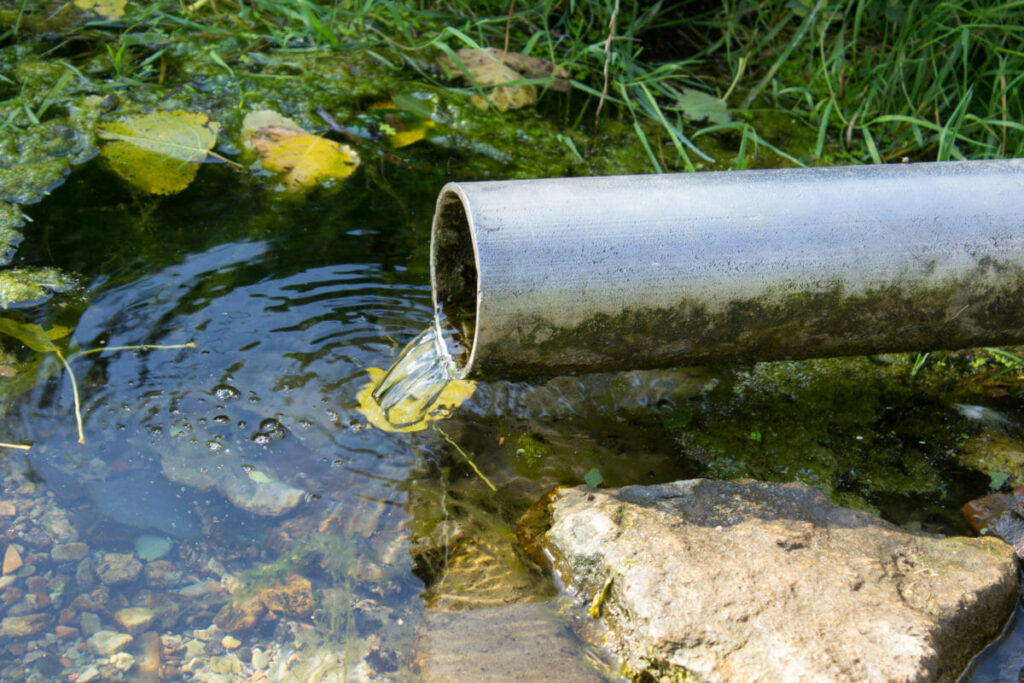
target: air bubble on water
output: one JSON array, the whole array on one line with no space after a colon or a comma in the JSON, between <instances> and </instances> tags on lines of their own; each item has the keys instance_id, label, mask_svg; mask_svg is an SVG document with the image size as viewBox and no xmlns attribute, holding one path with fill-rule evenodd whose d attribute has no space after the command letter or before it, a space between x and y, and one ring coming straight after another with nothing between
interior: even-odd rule
<instances>
[{"instance_id":1,"label":"air bubble on water","mask_svg":"<svg viewBox=\"0 0 1024 683\"><path fill-rule=\"evenodd\" d=\"M223 444L216 440L212 439L208 440L206 444L208 449L212 452L218 452L223 449Z\"/></svg>"},{"instance_id":2,"label":"air bubble on water","mask_svg":"<svg viewBox=\"0 0 1024 683\"><path fill-rule=\"evenodd\" d=\"M258 431L264 433L273 438L283 438L285 435L285 431L283 426L276 418L266 418L259 423Z\"/></svg>"},{"instance_id":3,"label":"air bubble on water","mask_svg":"<svg viewBox=\"0 0 1024 683\"><path fill-rule=\"evenodd\" d=\"M259 445L265 446L269 444L272 438L267 434L262 432L256 432L251 436L251 440L255 443Z\"/></svg>"},{"instance_id":4,"label":"air bubble on water","mask_svg":"<svg viewBox=\"0 0 1024 683\"><path fill-rule=\"evenodd\" d=\"M216 424L222 425L230 423L230 418L226 415L220 414L213 417L212 421Z\"/></svg>"},{"instance_id":5,"label":"air bubble on water","mask_svg":"<svg viewBox=\"0 0 1024 683\"><path fill-rule=\"evenodd\" d=\"M233 400L240 397L240 391L234 387L227 384L219 384L213 388L212 392L218 400Z\"/></svg>"}]
</instances>

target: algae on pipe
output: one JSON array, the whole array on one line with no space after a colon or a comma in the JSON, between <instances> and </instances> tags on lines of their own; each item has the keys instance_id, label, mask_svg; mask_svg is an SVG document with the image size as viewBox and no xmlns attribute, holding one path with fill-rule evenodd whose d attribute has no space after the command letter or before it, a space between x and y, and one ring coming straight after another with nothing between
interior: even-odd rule
<instances>
[{"instance_id":1,"label":"algae on pipe","mask_svg":"<svg viewBox=\"0 0 1024 683\"><path fill-rule=\"evenodd\" d=\"M453 378L515 378L595 371L945 349L1024 342L1024 159L775 170L459 183L446 184L438 199L432 230L431 275L440 339L459 337L464 350L443 349Z\"/></svg>"}]
</instances>

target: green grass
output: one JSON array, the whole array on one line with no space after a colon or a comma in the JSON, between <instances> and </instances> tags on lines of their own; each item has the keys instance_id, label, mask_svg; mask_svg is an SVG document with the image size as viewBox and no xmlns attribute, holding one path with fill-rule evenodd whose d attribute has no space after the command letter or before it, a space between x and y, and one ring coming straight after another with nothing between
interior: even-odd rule
<instances>
[{"instance_id":1,"label":"green grass","mask_svg":"<svg viewBox=\"0 0 1024 683\"><path fill-rule=\"evenodd\" d=\"M539 111L560 120L566 130L600 131L600 119L619 118L633 130L653 171L789 164L860 163L1024 156L1024 2L918 2L914 0L727 0L654 4L611 0L576 0L405 2L386 0L206 0L195 4L142 0L130 4L125 19L75 24L68 32L104 37L115 80L128 86L138 79L159 77L159 51L189 36L201 35L221 47L210 50L212 58L230 73L233 61L253 50L346 52L359 49L410 77L455 87L436 67L436 57L463 47L494 46L543 57L566 67L572 74L572 93L544 92ZM21 41L53 12L57 3L23 0L1 17L3 41ZM728 113L711 122L690 107L693 90L721 99Z\"/></svg>"}]
</instances>

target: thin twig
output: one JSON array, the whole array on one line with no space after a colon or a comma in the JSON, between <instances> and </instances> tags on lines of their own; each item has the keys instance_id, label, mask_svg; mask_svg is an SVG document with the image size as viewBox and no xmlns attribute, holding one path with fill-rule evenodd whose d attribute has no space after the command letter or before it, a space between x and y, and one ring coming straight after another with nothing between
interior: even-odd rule
<instances>
[{"instance_id":1,"label":"thin twig","mask_svg":"<svg viewBox=\"0 0 1024 683\"><path fill-rule=\"evenodd\" d=\"M27 450L31 449L31 445L0 442L0 447L11 448L23 450Z\"/></svg>"},{"instance_id":2,"label":"thin twig","mask_svg":"<svg viewBox=\"0 0 1024 683\"><path fill-rule=\"evenodd\" d=\"M510 32L514 8L515 4L515 0L510 0L509 9L505 31L504 45L502 55L500 62L504 64L508 52L510 40Z\"/></svg>"},{"instance_id":3,"label":"thin twig","mask_svg":"<svg viewBox=\"0 0 1024 683\"><path fill-rule=\"evenodd\" d=\"M615 0L614 6L609 24L609 34L605 44L604 82L601 94L595 115L595 126L599 121L600 114L608 92L611 55L611 45L614 38L618 14L620 9L620 0Z\"/></svg>"},{"instance_id":4,"label":"thin twig","mask_svg":"<svg viewBox=\"0 0 1024 683\"><path fill-rule=\"evenodd\" d=\"M196 348L196 345L193 341L185 344L163 345L134 345L103 347L99 347L78 352L69 357L72 359L82 356L107 352L134 350L163 349L161 350L192 348Z\"/></svg>"},{"instance_id":5,"label":"thin twig","mask_svg":"<svg viewBox=\"0 0 1024 683\"><path fill-rule=\"evenodd\" d=\"M448 434L436 426L435 430L451 445L459 452L470 466L483 481L491 490L497 492L496 488L488 479L476 465L470 457Z\"/></svg>"},{"instance_id":6,"label":"thin twig","mask_svg":"<svg viewBox=\"0 0 1024 683\"><path fill-rule=\"evenodd\" d=\"M67 372L71 381L73 393L76 420L78 432L78 443L85 443L83 426L80 406L80 402L76 379L72 370L62 354L56 347L53 351L57 356Z\"/></svg>"}]
</instances>

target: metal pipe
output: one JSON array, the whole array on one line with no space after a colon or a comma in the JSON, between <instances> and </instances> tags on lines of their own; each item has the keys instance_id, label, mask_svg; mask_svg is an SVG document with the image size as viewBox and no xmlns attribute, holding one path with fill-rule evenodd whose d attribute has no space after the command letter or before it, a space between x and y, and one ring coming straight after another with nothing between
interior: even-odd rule
<instances>
[{"instance_id":1,"label":"metal pipe","mask_svg":"<svg viewBox=\"0 0 1024 683\"><path fill-rule=\"evenodd\" d=\"M1024 159L824 168L459 183L446 184L438 199L432 228L431 273L438 335L453 378L515 378L579 372L961 348L1024 342Z\"/></svg>"}]
</instances>

